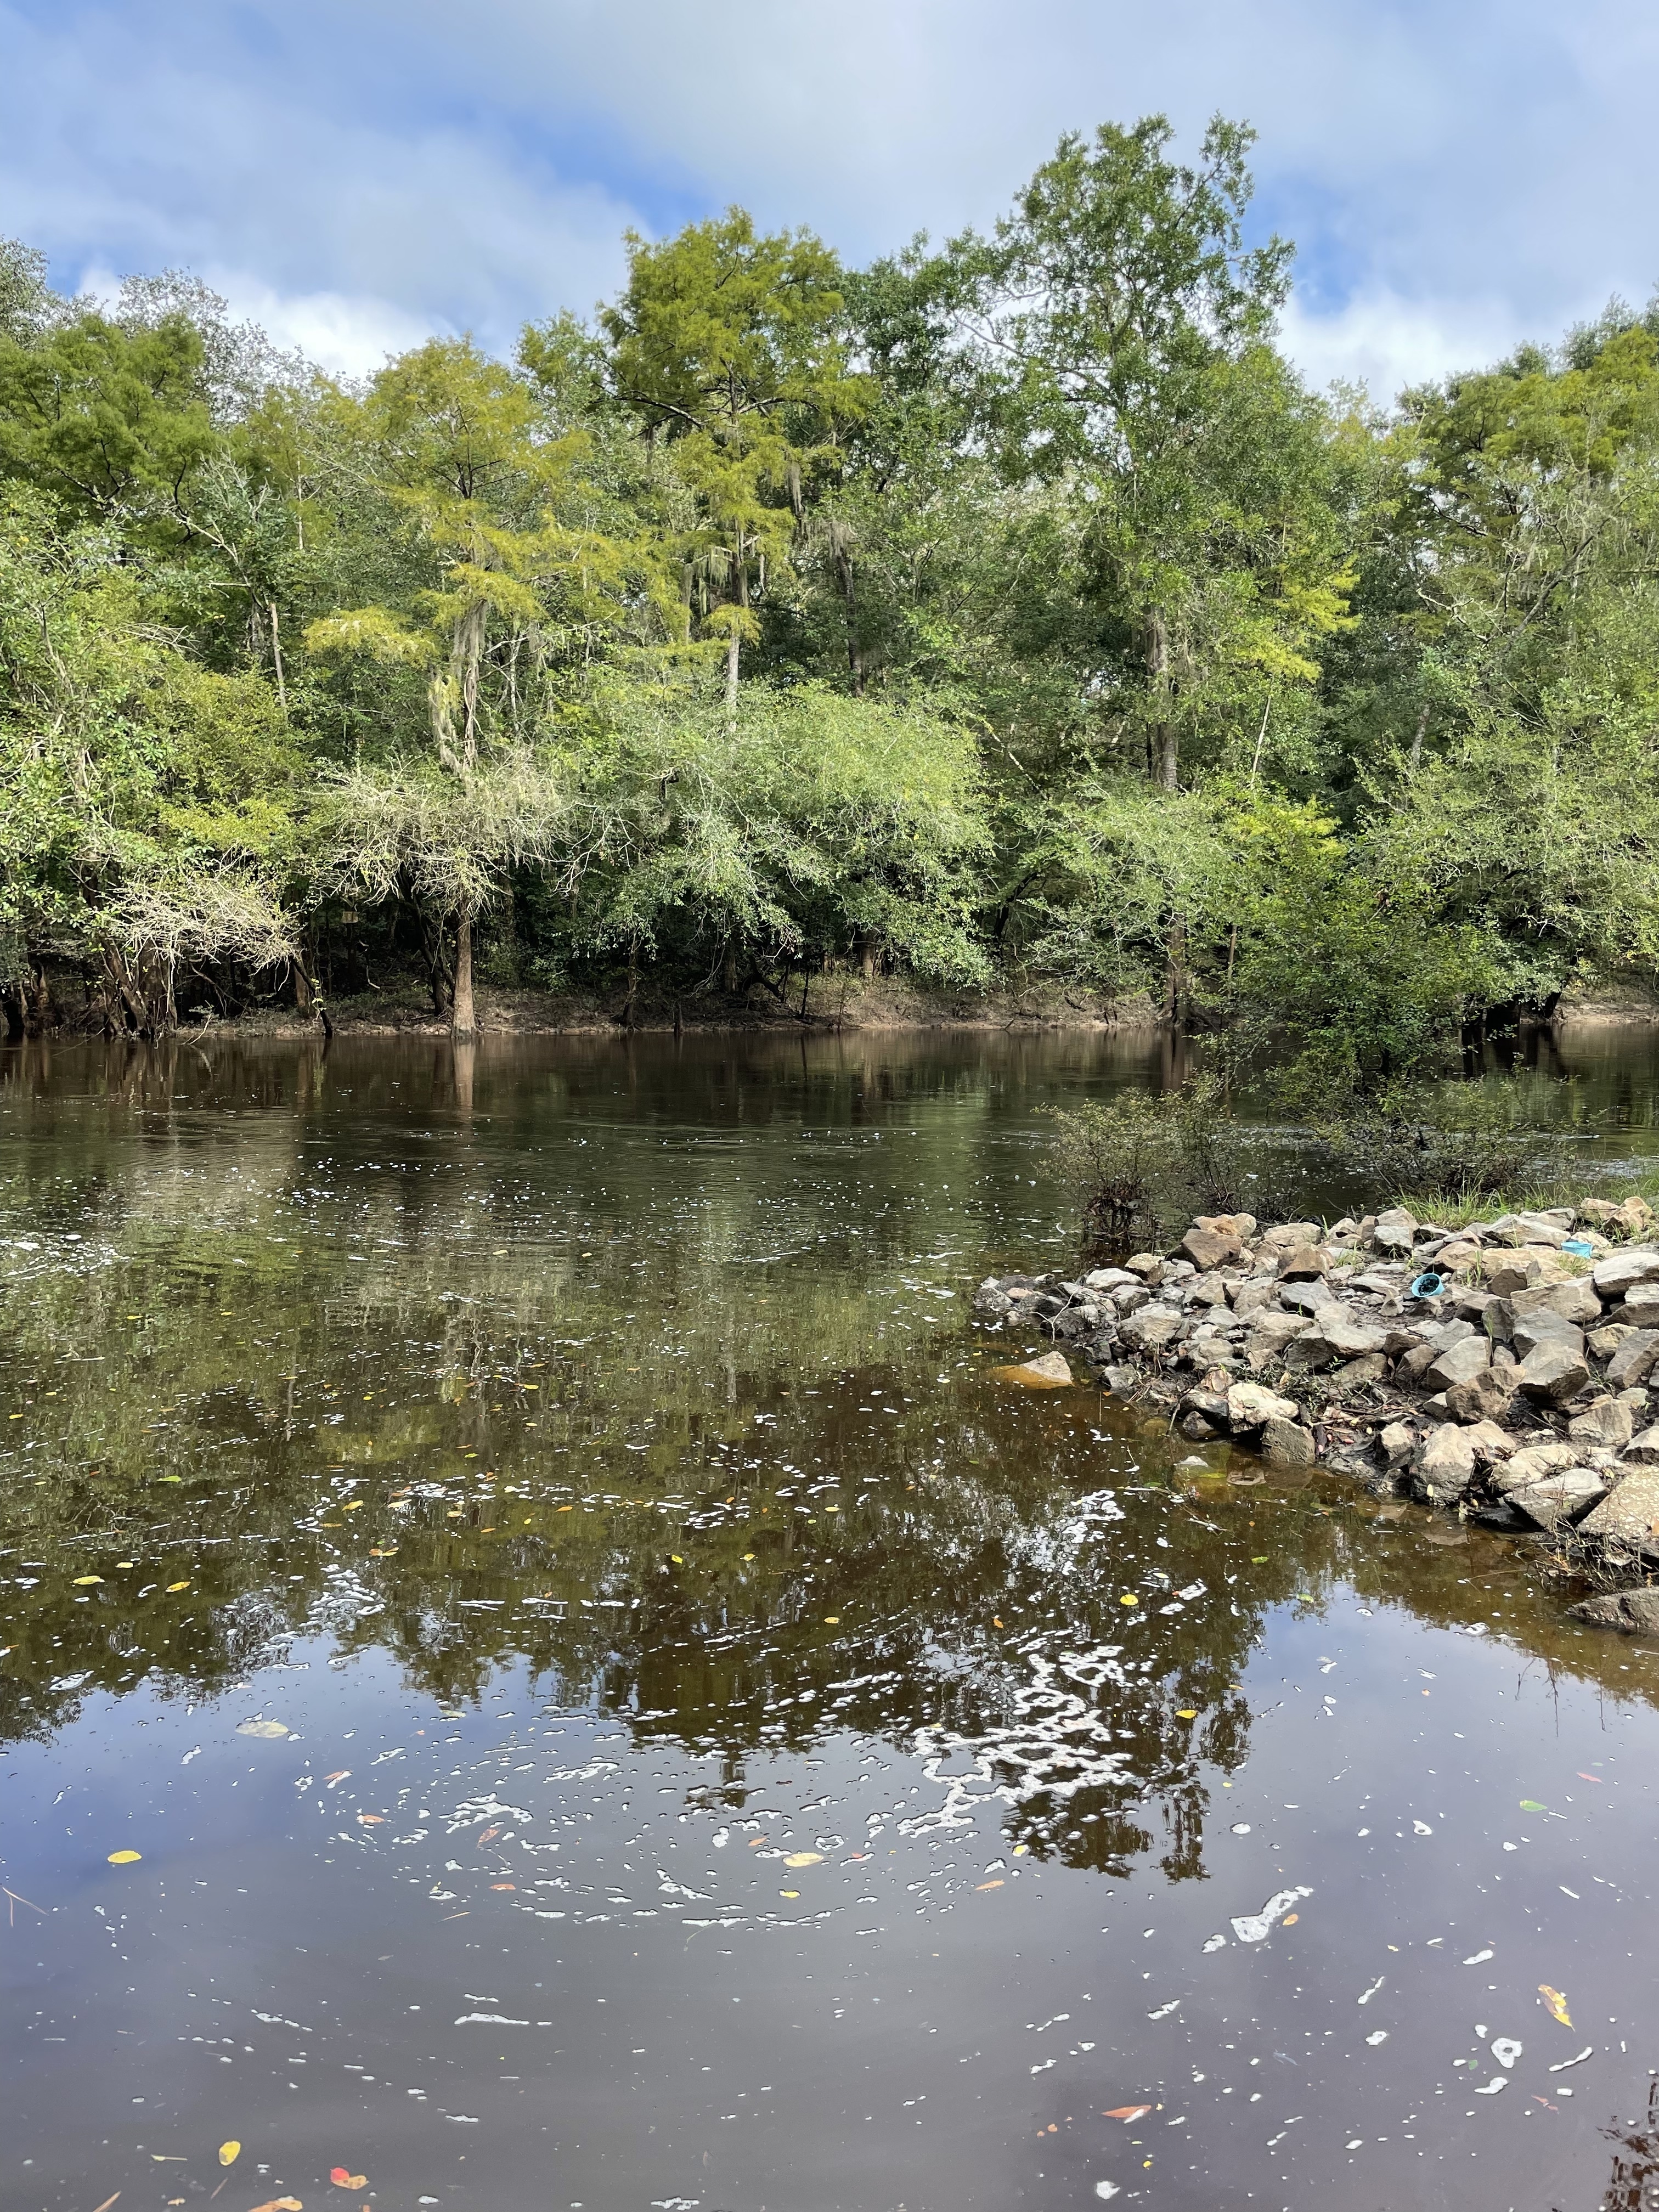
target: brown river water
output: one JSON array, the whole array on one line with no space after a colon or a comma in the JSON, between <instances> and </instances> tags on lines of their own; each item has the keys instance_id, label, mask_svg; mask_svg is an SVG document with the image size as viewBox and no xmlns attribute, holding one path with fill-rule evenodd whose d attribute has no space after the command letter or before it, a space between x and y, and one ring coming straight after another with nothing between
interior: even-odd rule
<instances>
[{"instance_id":1,"label":"brown river water","mask_svg":"<svg viewBox=\"0 0 1659 2212\"><path fill-rule=\"evenodd\" d=\"M1515 1546L1324 1476L1230 1480L1096 1391L1012 1392L988 1371L1026 1345L973 1328L967 1298L987 1271L1073 1257L1039 1106L1155 1076L1156 1048L1091 1036L884 1038L406 1041L22 1048L0 1055L0 2192L5 2212L436 2207L475 2212L1044 2212L1110 2201L1172 2212L1639 2207L1659 2203L1659 1988L1649 1948L1659 1860L1659 1646L1581 1631ZM1605 1036L1528 1076L1545 1109L1614 1159L1656 1155L1654 1043Z\"/></svg>"}]
</instances>

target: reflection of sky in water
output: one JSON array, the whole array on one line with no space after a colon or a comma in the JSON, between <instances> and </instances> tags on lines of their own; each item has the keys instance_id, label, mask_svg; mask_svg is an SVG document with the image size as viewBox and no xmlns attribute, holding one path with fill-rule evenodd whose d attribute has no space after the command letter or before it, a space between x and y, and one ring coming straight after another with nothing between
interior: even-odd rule
<instances>
[{"instance_id":1,"label":"reflection of sky in water","mask_svg":"<svg viewBox=\"0 0 1659 2212\"><path fill-rule=\"evenodd\" d=\"M535 1044L457 1072L425 1047L146 1063L143 1097L106 1095L102 1054L2 1078L0 1619L7 1951L5 2203L58 2206L337 2198L329 2169L364 2173L376 2205L1057 2206L1117 2196L1157 2206L1586 2203L1642 2166L1656 2008L1635 1934L1650 1906L1654 1670L1650 1647L1579 1635L1506 1547L1319 1480L1235 1489L1086 1394L1012 1400L981 1378L962 1300L984 1265L1055 1236L1032 1109L1114 1068L1109 1047L894 1041L799 1048Z\"/></svg>"}]
</instances>

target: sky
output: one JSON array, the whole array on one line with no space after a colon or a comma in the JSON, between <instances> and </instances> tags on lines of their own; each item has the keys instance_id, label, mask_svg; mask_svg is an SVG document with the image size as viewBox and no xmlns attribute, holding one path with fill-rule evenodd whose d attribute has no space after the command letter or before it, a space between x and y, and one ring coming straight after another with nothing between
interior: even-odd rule
<instances>
[{"instance_id":1,"label":"sky","mask_svg":"<svg viewBox=\"0 0 1659 2212\"><path fill-rule=\"evenodd\" d=\"M619 286L628 228L657 236L738 202L769 228L810 225L852 262L995 219L1063 132L1163 112L1189 152L1217 111L1257 129L1255 226L1297 240L1297 286L1283 325L1286 345L1313 381L1362 380L1383 401L1407 381L1485 364L1526 337L1547 342L1619 295L1643 303L1659 278L1650 148L1659 70L1659 11L1651 0L730 0L719 9L633 0L0 0L0 230L45 249L59 289L110 291L122 274L185 267L326 368L358 375L433 331L467 331L505 353L522 323L566 306L583 313Z\"/></svg>"}]
</instances>

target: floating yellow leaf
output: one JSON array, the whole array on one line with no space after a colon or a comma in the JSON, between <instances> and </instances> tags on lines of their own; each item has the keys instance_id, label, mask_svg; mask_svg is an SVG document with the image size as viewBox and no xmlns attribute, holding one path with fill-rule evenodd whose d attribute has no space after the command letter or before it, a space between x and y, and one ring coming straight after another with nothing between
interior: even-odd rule
<instances>
[{"instance_id":1,"label":"floating yellow leaf","mask_svg":"<svg viewBox=\"0 0 1659 2212\"><path fill-rule=\"evenodd\" d=\"M74 1577L74 1586L82 1587L101 1583L103 1579L100 1575L90 1574Z\"/></svg>"},{"instance_id":2,"label":"floating yellow leaf","mask_svg":"<svg viewBox=\"0 0 1659 2212\"><path fill-rule=\"evenodd\" d=\"M1285 1927L1289 1927L1297 1923L1299 1918L1299 1915L1294 1911L1285 1916L1282 1924Z\"/></svg>"},{"instance_id":3,"label":"floating yellow leaf","mask_svg":"<svg viewBox=\"0 0 1659 2212\"><path fill-rule=\"evenodd\" d=\"M1179 1709L1176 1717L1184 1720L1192 1720L1197 1717L1197 1709Z\"/></svg>"},{"instance_id":4,"label":"floating yellow leaf","mask_svg":"<svg viewBox=\"0 0 1659 2212\"><path fill-rule=\"evenodd\" d=\"M219 2147L218 2158L221 2166L228 2167L233 2164L242 2148L240 2141L230 2138Z\"/></svg>"},{"instance_id":5,"label":"floating yellow leaf","mask_svg":"<svg viewBox=\"0 0 1659 2212\"><path fill-rule=\"evenodd\" d=\"M1547 1984L1539 1984L1539 1991L1553 2017L1560 2024L1569 2027L1572 2026L1565 1994Z\"/></svg>"},{"instance_id":6,"label":"floating yellow leaf","mask_svg":"<svg viewBox=\"0 0 1659 2212\"><path fill-rule=\"evenodd\" d=\"M824 1616L825 1625L839 1625L840 1616Z\"/></svg>"},{"instance_id":7,"label":"floating yellow leaf","mask_svg":"<svg viewBox=\"0 0 1659 2212\"><path fill-rule=\"evenodd\" d=\"M133 1849L122 1849L109 1854L107 1863L112 1865L123 1865L138 1863L141 1859L141 1853Z\"/></svg>"},{"instance_id":8,"label":"floating yellow leaf","mask_svg":"<svg viewBox=\"0 0 1659 2212\"><path fill-rule=\"evenodd\" d=\"M290 1732L287 1725L275 1719L258 1718L248 1720L236 1725L236 1732L243 1735L267 1740L285 1740Z\"/></svg>"},{"instance_id":9,"label":"floating yellow leaf","mask_svg":"<svg viewBox=\"0 0 1659 2212\"><path fill-rule=\"evenodd\" d=\"M988 1891L1005 1886L1002 1879L999 1877L975 1886L978 1891Z\"/></svg>"},{"instance_id":10,"label":"floating yellow leaf","mask_svg":"<svg viewBox=\"0 0 1659 2212\"><path fill-rule=\"evenodd\" d=\"M781 1891L780 1895L786 1899L798 1899L800 1893L798 1890L788 1889Z\"/></svg>"},{"instance_id":11,"label":"floating yellow leaf","mask_svg":"<svg viewBox=\"0 0 1659 2212\"><path fill-rule=\"evenodd\" d=\"M191 1586L188 1581L180 1581L167 1586L168 1594L176 1594L188 1590Z\"/></svg>"},{"instance_id":12,"label":"floating yellow leaf","mask_svg":"<svg viewBox=\"0 0 1659 2212\"><path fill-rule=\"evenodd\" d=\"M1127 1607L1134 1607L1139 1605L1140 1601L1137 1595L1131 1594L1122 1594L1119 1600L1120 1604Z\"/></svg>"},{"instance_id":13,"label":"floating yellow leaf","mask_svg":"<svg viewBox=\"0 0 1659 2212\"><path fill-rule=\"evenodd\" d=\"M302 2200L288 2195L267 2202L253 2209L253 2212L303 2212Z\"/></svg>"},{"instance_id":14,"label":"floating yellow leaf","mask_svg":"<svg viewBox=\"0 0 1659 2212\"><path fill-rule=\"evenodd\" d=\"M796 1869L817 1864L822 1863L823 1854L813 1850L804 1850L787 1855L784 1861L787 1868Z\"/></svg>"},{"instance_id":15,"label":"floating yellow leaf","mask_svg":"<svg viewBox=\"0 0 1659 2212\"><path fill-rule=\"evenodd\" d=\"M671 1559L673 1564L684 1564L681 1555L674 1554L671 1556Z\"/></svg>"}]
</instances>

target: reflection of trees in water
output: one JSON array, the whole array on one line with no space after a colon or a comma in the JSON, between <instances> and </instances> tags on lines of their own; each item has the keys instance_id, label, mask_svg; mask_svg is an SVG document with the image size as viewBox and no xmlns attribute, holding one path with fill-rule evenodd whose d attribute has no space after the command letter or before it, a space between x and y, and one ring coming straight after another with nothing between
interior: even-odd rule
<instances>
[{"instance_id":1,"label":"reflection of trees in water","mask_svg":"<svg viewBox=\"0 0 1659 2212\"><path fill-rule=\"evenodd\" d=\"M1613 2122L1602 2131L1614 2147L1609 2179L1601 2203L1601 2212L1659 2212L1659 2076L1650 2081L1645 2124Z\"/></svg>"}]
</instances>

